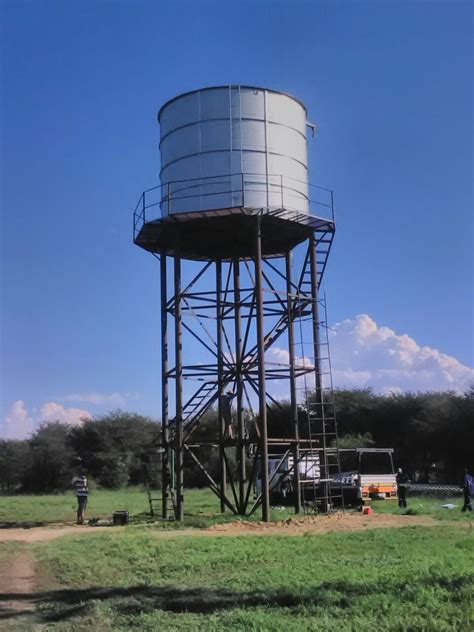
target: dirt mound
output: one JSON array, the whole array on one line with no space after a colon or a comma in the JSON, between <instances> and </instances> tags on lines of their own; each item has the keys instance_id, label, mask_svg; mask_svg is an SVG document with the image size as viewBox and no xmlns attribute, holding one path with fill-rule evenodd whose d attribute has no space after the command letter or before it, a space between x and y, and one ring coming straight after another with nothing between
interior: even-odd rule
<instances>
[{"instance_id":1,"label":"dirt mound","mask_svg":"<svg viewBox=\"0 0 474 632\"><path fill-rule=\"evenodd\" d=\"M207 531L213 533L225 533L231 535L238 535L247 533L262 534L299 534L307 532L316 533L324 533L334 531L350 531L377 528L393 528L411 526L428 526L439 525L439 522L428 516L421 516L374 514L368 516L358 513L341 513L328 515L292 517L285 520L271 523L246 521L242 520L212 526Z\"/></svg>"}]
</instances>

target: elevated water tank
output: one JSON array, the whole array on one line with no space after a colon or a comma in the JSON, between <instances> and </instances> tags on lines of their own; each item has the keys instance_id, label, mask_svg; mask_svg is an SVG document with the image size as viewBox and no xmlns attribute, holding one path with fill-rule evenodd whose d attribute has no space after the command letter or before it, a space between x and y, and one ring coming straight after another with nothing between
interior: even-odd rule
<instances>
[{"instance_id":1,"label":"elevated water tank","mask_svg":"<svg viewBox=\"0 0 474 632\"><path fill-rule=\"evenodd\" d=\"M161 207L163 216L192 212L234 208L286 209L308 214L307 120L305 106L290 95L262 88L230 85L206 88L183 94L167 102L159 111L161 166Z\"/></svg>"}]
</instances>

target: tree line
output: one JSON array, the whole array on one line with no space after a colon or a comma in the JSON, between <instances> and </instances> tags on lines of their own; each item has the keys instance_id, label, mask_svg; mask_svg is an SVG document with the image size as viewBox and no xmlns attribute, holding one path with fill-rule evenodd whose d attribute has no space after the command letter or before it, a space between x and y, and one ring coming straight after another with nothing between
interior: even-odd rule
<instances>
[{"instance_id":1,"label":"tree line","mask_svg":"<svg viewBox=\"0 0 474 632\"><path fill-rule=\"evenodd\" d=\"M72 426L56 421L42 424L28 440L0 440L0 483L3 494L18 491L29 493L41 493L63 491L70 488L72 476L84 468L93 484L110 490L145 482L144 465L149 454L157 444L160 434L160 425L149 417L119 410L91 420L85 420L81 425Z\"/></svg>"},{"instance_id":2,"label":"tree line","mask_svg":"<svg viewBox=\"0 0 474 632\"><path fill-rule=\"evenodd\" d=\"M93 485L110 489L147 483L153 486L160 485L160 423L146 416L122 411L115 411L75 426L55 422L42 424L30 438L23 440L0 440L0 485L3 493L42 493L63 491L69 488L72 476L80 467L85 468ZM395 448L395 465L403 467L414 481L459 482L464 467L474 468L474 386L466 393L440 392L379 395L368 389L339 389L335 391L335 405L340 447L358 447L373 446ZM280 402L270 407L268 416L269 436L291 437L290 402ZM200 423L193 436L195 441L215 439L217 431L217 412L211 409ZM213 476L218 476L219 462L217 449L201 448L200 459ZM185 479L197 486L205 484L205 476L191 459L185 463ZM255 423L246 410L248 432L251 437L256 437ZM308 419L302 407L299 413L301 430Z\"/></svg>"}]
</instances>

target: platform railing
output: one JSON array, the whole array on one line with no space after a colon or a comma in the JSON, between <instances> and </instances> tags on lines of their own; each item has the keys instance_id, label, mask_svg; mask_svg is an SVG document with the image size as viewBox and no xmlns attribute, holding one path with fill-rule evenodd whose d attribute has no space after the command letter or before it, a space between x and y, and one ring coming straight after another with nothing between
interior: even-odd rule
<instances>
[{"instance_id":1,"label":"platform railing","mask_svg":"<svg viewBox=\"0 0 474 632\"><path fill-rule=\"evenodd\" d=\"M265 206L272 209L280 208L305 213L334 221L334 203L333 190L280 174L234 173L218 176L211 176L182 180L170 181L145 190L141 195L134 211L133 220L134 239L146 222L181 213L189 213L237 207L255 206L256 200L261 201L262 195L266 200Z\"/></svg>"}]
</instances>

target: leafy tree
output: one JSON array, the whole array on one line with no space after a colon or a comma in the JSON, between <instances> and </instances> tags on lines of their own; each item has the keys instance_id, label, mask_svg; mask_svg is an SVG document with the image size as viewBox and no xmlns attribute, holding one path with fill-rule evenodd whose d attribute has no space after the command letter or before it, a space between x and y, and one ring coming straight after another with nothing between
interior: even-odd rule
<instances>
[{"instance_id":1,"label":"leafy tree","mask_svg":"<svg viewBox=\"0 0 474 632\"><path fill-rule=\"evenodd\" d=\"M30 464L23 476L23 487L25 491L36 492L53 492L67 489L70 485L71 477L71 467L74 460L74 453L67 440L70 429L69 425L59 422L43 423L29 441L30 453Z\"/></svg>"},{"instance_id":2,"label":"leafy tree","mask_svg":"<svg viewBox=\"0 0 474 632\"><path fill-rule=\"evenodd\" d=\"M30 447L28 441L24 440L0 440L0 483L2 493L11 493L19 489L21 486L23 478L30 464Z\"/></svg>"},{"instance_id":3,"label":"leafy tree","mask_svg":"<svg viewBox=\"0 0 474 632\"><path fill-rule=\"evenodd\" d=\"M338 447L341 449L348 449L362 447L370 447L374 446L374 441L371 434L368 432L363 434L359 433L355 434L346 434L338 438Z\"/></svg>"},{"instance_id":4,"label":"leafy tree","mask_svg":"<svg viewBox=\"0 0 474 632\"><path fill-rule=\"evenodd\" d=\"M339 389L335 391L335 404L341 448L375 446L395 448L396 465L403 467L414 479L453 482L459 481L464 467L474 468L474 384L467 393L407 393L384 396L375 394L369 389ZM67 489L79 457L86 467L89 475L104 487L117 488L127 484L141 484L152 471L156 483L159 479L160 457L157 447L161 442L159 424L148 417L119 410L72 427L59 422L43 424L29 440L20 441L0 440L0 483L3 494L14 491L47 492ZM218 422L216 409L210 409L192 433L191 441L210 443L198 450L197 455L216 482L219 478ZM268 430L271 437L291 438L293 434L290 403L283 401L268 408ZM206 477L190 456L185 453L185 481L193 486L206 484ZM244 411L251 440L256 440L255 427L249 411ZM299 407L301 436L306 429L307 415L303 407ZM228 449L229 465L234 472L237 465L233 451Z\"/></svg>"},{"instance_id":5,"label":"leafy tree","mask_svg":"<svg viewBox=\"0 0 474 632\"><path fill-rule=\"evenodd\" d=\"M144 482L146 464L158 445L160 426L150 418L134 413L118 410L92 420L87 420L80 426L72 427L68 440L69 444L86 468L89 474L102 486L110 488L118 488L128 484L136 484Z\"/></svg>"}]
</instances>

